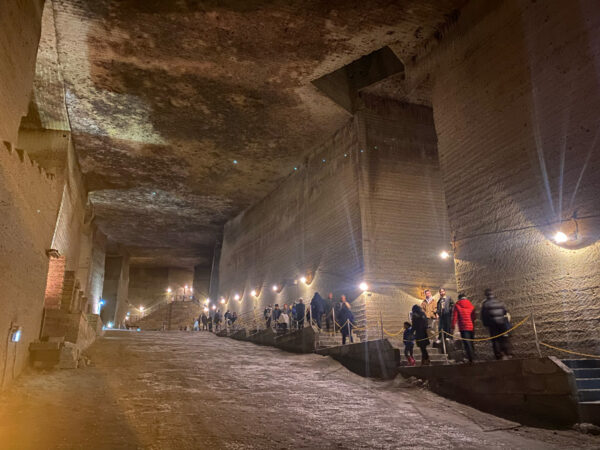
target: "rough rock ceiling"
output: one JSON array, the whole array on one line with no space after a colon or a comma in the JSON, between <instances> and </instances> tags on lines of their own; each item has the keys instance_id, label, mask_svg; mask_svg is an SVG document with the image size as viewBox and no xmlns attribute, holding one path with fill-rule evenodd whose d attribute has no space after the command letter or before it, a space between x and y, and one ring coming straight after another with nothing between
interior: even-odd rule
<instances>
[{"instance_id":1,"label":"rough rock ceiling","mask_svg":"<svg viewBox=\"0 0 600 450\"><path fill-rule=\"evenodd\" d=\"M223 223L268 193L302 161L303 155L345 123L349 114L315 89L311 81L388 44L400 58L407 59L461 7L465 0L284 0L280 1L258 0L53 0L59 57L66 88L67 106L75 145L99 225L112 239L132 249L132 263L165 264L160 255L168 255L168 263L184 265L208 261L211 247L221 234Z\"/></svg>"}]
</instances>

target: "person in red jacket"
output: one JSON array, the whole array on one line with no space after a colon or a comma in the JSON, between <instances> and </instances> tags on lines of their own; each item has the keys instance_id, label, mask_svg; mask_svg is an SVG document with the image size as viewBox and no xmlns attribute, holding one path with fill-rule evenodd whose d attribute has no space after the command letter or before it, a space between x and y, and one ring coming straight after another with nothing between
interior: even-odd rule
<instances>
[{"instance_id":1,"label":"person in red jacket","mask_svg":"<svg viewBox=\"0 0 600 450\"><path fill-rule=\"evenodd\" d=\"M472 303L467 299L465 295L461 293L458 297L458 301L454 306L451 327L453 333L454 328L457 322L458 322L459 329L466 355L470 363L473 363L474 353L474 349L473 345L474 333L475 309Z\"/></svg>"}]
</instances>

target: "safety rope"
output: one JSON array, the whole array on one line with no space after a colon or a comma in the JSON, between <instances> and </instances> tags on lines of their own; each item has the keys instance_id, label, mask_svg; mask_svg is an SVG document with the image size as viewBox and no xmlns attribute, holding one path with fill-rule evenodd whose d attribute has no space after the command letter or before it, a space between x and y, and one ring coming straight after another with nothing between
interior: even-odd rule
<instances>
[{"instance_id":1,"label":"safety rope","mask_svg":"<svg viewBox=\"0 0 600 450\"><path fill-rule=\"evenodd\" d=\"M567 353L596 359L600 359L600 356L577 352L564 349L547 344L541 341L538 343L549 348Z\"/></svg>"},{"instance_id":2,"label":"safety rope","mask_svg":"<svg viewBox=\"0 0 600 450\"><path fill-rule=\"evenodd\" d=\"M531 316L527 316L520 322L516 325L509 329L497 335L484 338L473 339L463 338L462 337L459 339L463 340L475 342L491 340L499 337L509 333L511 332L525 323L530 317ZM440 331L445 334L450 336L454 335L443 330Z\"/></svg>"},{"instance_id":3,"label":"safety rope","mask_svg":"<svg viewBox=\"0 0 600 450\"><path fill-rule=\"evenodd\" d=\"M353 324L348 318L347 321L343 324L345 325L341 325L336 321L334 319L334 322L340 329L344 327L348 324L350 324L352 329L355 330L362 331L367 329L367 327L359 327L355 324Z\"/></svg>"}]
</instances>

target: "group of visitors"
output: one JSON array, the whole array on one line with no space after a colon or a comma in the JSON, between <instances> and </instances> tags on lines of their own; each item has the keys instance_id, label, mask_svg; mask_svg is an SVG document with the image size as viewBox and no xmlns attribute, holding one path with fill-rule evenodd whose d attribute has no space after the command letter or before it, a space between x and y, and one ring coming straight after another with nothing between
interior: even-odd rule
<instances>
[{"instance_id":1,"label":"group of visitors","mask_svg":"<svg viewBox=\"0 0 600 450\"><path fill-rule=\"evenodd\" d=\"M286 333L291 330L298 330L304 328L305 321L314 325L321 330L324 318L327 331L332 330L341 332L343 345L348 340L353 343L352 330L355 325L354 315L352 313L350 304L344 294L337 300L334 299L333 293L329 293L328 297L324 300L317 291L312 298L307 309L304 303L304 298L300 298L295 302L289 305L285 303L280 308L279 304L269 305L264 309L263 314L265 324L267 328L273 328L280 333Z\"/></svg>"},{"instance_id":2,"label":"group of visitors","mask_svg":"<svg viewBox=\"0 0 600 450\"><path fill-rule=\"evenodd\" d=\"M424 291L425 297L420 306L414 305L410 314L411 321L404 323L403 339L405 348L404 353L409 365L415 365L415 360L413 355L415 342L421 351L422 365L429 365L430 361L427 347L431 344L430 339L435 337L435 343L440 345L444 353L452 341L457 323L462 341L465 354L470 364L474 359L474 347L476 311L474 306L464 293L460 293L456 303L447 295L445 289L439 288L440 297L436 300L429 289ZM511 328L510 317L503 303L495 297L491 289L486 289L484 293L485 297L481 310L481 319L484 326L488 328L491 339L493 351L496 359L503 359L511 357L511 350L507 331ZM434 331L437 323L437 332Z\"/></svg>"},{"instance_id":3,"label":"group of visitors","mask_svg":"<svg viewBox=\"0 0 600 450\"><path fill-rule=\"evenodd\" d=\"M201 325L203 331L213 332L213 328L216 333L221 330L223 324L227 327L232 326L236 321L238 317L237 312L231 312L228 310L222 315L220 308L209 312L203 311L194 324L194 330L199 330Z\"/></svg>"}]
</instances>

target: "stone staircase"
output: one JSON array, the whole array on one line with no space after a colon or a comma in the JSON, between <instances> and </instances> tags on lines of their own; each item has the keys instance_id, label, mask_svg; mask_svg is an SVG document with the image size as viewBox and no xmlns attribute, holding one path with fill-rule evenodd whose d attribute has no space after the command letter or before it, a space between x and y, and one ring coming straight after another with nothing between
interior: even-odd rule
<instances>
[{"instance_id":1,"label":"stone staircase","mask_svg":"<svg viewBox=\"0 0 600 450\"><path fill-rule=\"evenodd\" d=\"M202 312L203 307L197 303L192 301L178 301L163 305L146 316L129 325L133 328L139 328L142 330L178 330L182 327L187 326L191 328L194 322Z\"/></svg>"},{"instance_id":2,"label":"stone staircase","mask_svg":"<svg viewBox=\"0 0 600 450\"><path fill-rule=\"evenodd\" d=\"M578 393L581 421L591 423L600 424L600 360L588 359L566 359L561 361L572 370L575 376Z\"/></svg>"},{"instance_id":3,"label":"stone staircase","mask_svg":"<svg viewBox=\"0 0 600 450\"><path fill-rule=\"evenodd\" d=\"M322 331L317 334L317 344L318 348L325 348L338 346L342 346L342 335L338 331L337 333ZM360 343L361 341L360 337L353 332L353 339L354 343ZM349 342L347 339L347 343Z\"/></svg>"}]
</instances>

